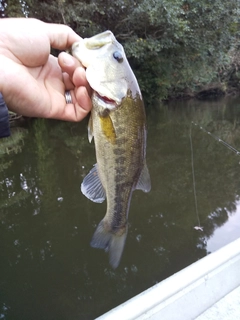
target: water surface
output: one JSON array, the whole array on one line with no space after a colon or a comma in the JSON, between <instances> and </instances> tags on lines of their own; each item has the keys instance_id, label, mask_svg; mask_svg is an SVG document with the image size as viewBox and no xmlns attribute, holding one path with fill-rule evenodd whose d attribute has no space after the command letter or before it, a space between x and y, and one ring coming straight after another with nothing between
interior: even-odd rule
<instances>
[{"instance_id":1,"label":"water surface","mask_svg":"<svg viewBox=\"0 0 240 320\"><path fill-rule=\"evenodd\" d=\"M93 203L81 194L80 183L95 162L94 145L88 143L86 130L87 120L77 124L39 119L31 122L28 127L12 134L14 141L0 140L0 319L15 320L62 320L93 319L98 316L240 236L240 189L239 156L212 136L222 139L235 149L240 150L240 100L235 98L209 102L189 101L175 102L170 105L148 108L148 136L147 161L152 181L152 191L148 194L138 191L134 191L129 214L129 230L125 248L120 265L116 270L112 270L108 263L108 256L104 251L91 248L89 244L96 227L105 214L106 203L100 204ZM199 226L203 231L194 229ZM212 135L208 134L203 130L209 131Z\"/></svg>"}]
</instances>

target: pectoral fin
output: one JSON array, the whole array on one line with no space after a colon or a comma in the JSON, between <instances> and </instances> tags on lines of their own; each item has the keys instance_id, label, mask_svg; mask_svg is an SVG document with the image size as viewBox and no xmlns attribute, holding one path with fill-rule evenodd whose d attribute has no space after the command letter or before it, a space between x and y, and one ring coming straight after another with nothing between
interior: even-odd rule
<instances>
[{"instance_id":1,"label":"pectoral fin","mask_svg":"<svg viewBox=\"0 0 240 320\"><path fill-rule=\"evenodd\" d=\"M107 139L107 140L113 144L115 143L116 139L116 133L113 124L112 120L109 114L108 115L100 116L100 120L102 132L103 132Z\"/></svg>"},{"instance_id":2,"label":"pectoral fin","mask_svg":"<svg viewBox=\"0 0 240 320\"><path fill-rule=\"evenodd\" d=\"M84 179L81 185L81 190L84 195L89 199L94 202L98 203L102 203L105 200L106 196L105 191L98 175L97 168L97 163Z\"/></svg>"},{"instance_id":3,"label":"pectoral fin","mask_svg":"<svg viewBox=\"0 0 240 320\"><path fill-rule=\"evenodd\" d=\"M141 190L145 192L149 192L151 189L151 182L149 172L147 167L146 162L145 162L137 184L135 189Z\"/></svg>"},{"instance_id":4,"label":"pectoral fin","mask_svg":"<svg viewBox=\"0 0 240 320\"><path fill-rule=\"evenodd\" d=\"M93 136L93 125L92 116L91 114L89 119L88 126L88 139L90 143L91 143Z\"/></svg>"}]
</instances>

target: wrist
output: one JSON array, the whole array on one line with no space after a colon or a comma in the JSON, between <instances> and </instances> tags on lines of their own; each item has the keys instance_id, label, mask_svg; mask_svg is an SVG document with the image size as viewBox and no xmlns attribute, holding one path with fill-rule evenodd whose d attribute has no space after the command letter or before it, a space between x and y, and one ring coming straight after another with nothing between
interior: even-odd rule
<instances>
[{"instance_id":1,"label":"wrist","mask_svg":"<svg viewBox=\"0 0 240 320\"><path fill-rule=\"evenodd\" d=\"M3 57L0 53L0 93L3 93L4 88L5 76L5 68L4 63L5 65L5 57Z\"/></svg>"}]
</instances>

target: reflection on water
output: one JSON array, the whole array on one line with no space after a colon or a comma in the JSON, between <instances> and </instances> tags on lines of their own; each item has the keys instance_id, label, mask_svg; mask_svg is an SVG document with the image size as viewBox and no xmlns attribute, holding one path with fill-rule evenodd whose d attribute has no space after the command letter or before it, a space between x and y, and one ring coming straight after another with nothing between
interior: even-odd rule
<instances>
[{"instance_id":1,"label":"reflection on water","mask_svg":"<svg viewBox=\"0 0 240 320\"><path fill-rule=\"evenodd\" d=\"M240 236L239 220L240 186L239 164L240 158L197 126L193 126L191 134L193 150L191 154L189 134L192 120L240 151L240 99L232 99L215 102L176 102L172 105L152 108L148 111L148 136L147 159L152 181L152 191L148 194L144 194L140 191L134 191L129 214L129 233L120 266L116 270L112 270L108 263L108 256L101 251L91 248L89 244L93 233L98 223L105 214L106 203L96 204L85 198L80 191L80 183L95 162L94 146L88 143L86 130L87 120L79 124L73 124L54 121L37 120L33 122L13 152L6 152L6 140L0 140L0 315L0 319L46 320L51 319L92 319L96 317L206 255ZM194 194L192 167L194 171L196 198ZM193 229L199 225L203 226L203 231Z\"/></svg>"},{"instance_id":2,"label":"reflection on water","mask_svg":"<svg viewBox=\"0 0 240 320\"><path fill-rule=\"evenodd\" d=\"M236 206L236 211L232 212L228 212L228 220L220 227L216 229L215 230L213 234L207 242L207 248L208 252L212 252L220 248L226 244L239 238L240 222L240 201L237 201Z\"/></svg>"}]
</instances>

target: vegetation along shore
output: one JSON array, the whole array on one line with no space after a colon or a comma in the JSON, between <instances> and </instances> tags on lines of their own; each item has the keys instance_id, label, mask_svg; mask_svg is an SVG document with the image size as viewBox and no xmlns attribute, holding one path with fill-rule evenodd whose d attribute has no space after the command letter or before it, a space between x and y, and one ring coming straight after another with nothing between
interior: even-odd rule
<instances>
[{"instance_id":1,"label":"vegetation along shore","mask_svg":"<svg viewBox=\"0 0 240 320\"><path fill-rule=\"evenodd\" d=\"M240 85L239 20L239 1L231 0L227 1L221 0L210 1L206 0L195 1L171 0L118 0L114 1L106 0L93 1L89 0L82 1L66 0L44 0L40 2L36 0L28 0L24 1L14 0L10 1L0 0L0 11L1 17L22 17L37 18L47 22L63 23L69 25L82 37L88 37L108 29L114 33L119 42L124 45L125 51L138 80L147 105L156 98L162 100L166 99L191 97L204 98L238 93Z\"/></svg>"}]
</instances>

